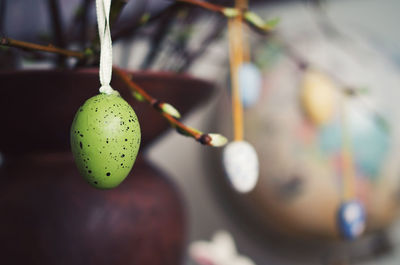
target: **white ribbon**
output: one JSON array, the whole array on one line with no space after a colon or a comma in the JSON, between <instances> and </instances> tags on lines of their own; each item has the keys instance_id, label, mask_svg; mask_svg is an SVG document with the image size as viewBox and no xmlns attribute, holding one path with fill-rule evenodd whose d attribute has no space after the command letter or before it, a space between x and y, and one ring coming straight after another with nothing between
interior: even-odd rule
<instances>
[{"instance_id":1,"label":"white ribbon","mask_svg":"<svg viewBox=\"0 0 400 265\"><path fill-rule=\"evenodd\" d=\"M101 86L99 90L102 93L111 94L115 92L110 85L112 70L112 45L110 29L109 21L109 17L111 4L111 0L96 0L96 8L98 27L100 42L100 59L99 74Z\"/></svg>"}]
</instances>

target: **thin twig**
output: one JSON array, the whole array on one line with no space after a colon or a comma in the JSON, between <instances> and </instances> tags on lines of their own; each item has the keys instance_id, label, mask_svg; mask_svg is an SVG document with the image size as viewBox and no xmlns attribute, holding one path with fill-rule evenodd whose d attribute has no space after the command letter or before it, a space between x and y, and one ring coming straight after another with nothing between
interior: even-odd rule
<instances>
[{"instance_id":1,"label":"thin twig","mask_svg":"<svg viewBox=\"0 0 400 265\"><path fill-rule=\"evenodd\" d=\"M267 34L271 32L279 21L279 19L274 19L269 21L265 21L255 13L249 11L246 4L248 2L239 2L239 4L234 7L227 7L213 4L200 0L176 0L176 2L186 3L201 7L208 10L219 13L228 18L242 17L242 23L248 24L252 29L261 34Z\"/></svg>"},{"instance_id":2,"label":"thin twig","mask_svg":"<svg viewBox=\"0 0 400 265\"><path fill-rule=\"evenodd\" d=\"M170 124L173 127L180 133L188 136L193 138L202 144L207 145L212 145L212 138L209 134L204 134L195 129L189 127L185 125L167 113L161 111L162 115ZM146 102L147 102L154 108L160 112L162 102L155 98L150 95L134 82L132 80L132 76L127 73L114 65L113 70L128 86L132 91L140 94Z\"/></svg>"},{"instance_id":3,"label":"thin twig","mask_svg":"<svg viewBox=\"0 0 400 265\"><path fill-rule=\"evenodd\" d=\"M0 37L0 45L19 48L27 50L38 51L53 53L69 57L75 57L79 59L82 59L86 56L85 53L77 51L73 51L56 47L50 44L46 46L44 45L40 45L28 42L21 41L9 38L4 37Z\"/></svg>"},{"instance_id":4,"label":"thin twig","mask_svg":"<svg viewBox=\"0 0 400 265\"><path fill-rule=\"evenodd\" d=\"M222 13L225 7L223 6L212 4L204 1L196 0L176 0L176 2L179 2L186 3L194 5L207 9L211 11L218 12Z\"/></svg>"}]
</instances>

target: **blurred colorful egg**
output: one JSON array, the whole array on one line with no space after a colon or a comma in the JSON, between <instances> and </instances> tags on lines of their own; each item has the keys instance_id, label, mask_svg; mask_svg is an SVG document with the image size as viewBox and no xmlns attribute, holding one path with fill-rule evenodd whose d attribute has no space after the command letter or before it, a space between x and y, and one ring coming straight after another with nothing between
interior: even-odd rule
<instances>
[{"instance_id":1,"label":"blurred colorful egg","mask_svg":"<svg viewBox=\"0 0 400 265\"><path fill-rule=\"evenodd\" d=\"M347 202L342 203L339 208L337 218L340 234L346 239L351 239L349 240L355 239L360 236L361 236L365 229L366 225L365 211L364 208L360 202L356 200L352 200Z\"/></svg>"},{"instance_id":2,"label":"blurred colorful egg","mask_svg":"<svg viewBox=\"0 0 400 265\"><path fill-rule=\"evenodd\" d=\"M243 63L239 68L238 73L240 93L242 101L243 107L250 107L255 104L258 100L260 96L262 81L262 76L258 68L254 64L250 63Z\"/></svg>"},{"instance_id":3,"label":"blurred colorful egg","mask_svg":"<svg viewBox=\"0 0 400 265\"><path fill-rule=\"evenodd\" d=\"M136 115L132 108L123 98L118 95L113 94L109 95L103 94L99 94L89 99L81 106L76 114L71 127L71 147L78 170L88 183L97 188L104 189L114 188L120 184L126 177L129 173L135 161L139 149L141 138L140 126Z\"/></svg>"},{"instance_id":4,"label":"blurred colorful egg","mask_svg":"<svg viewBox=\"0 0 400 265\"><path fill-rule=\"evenodd\" d=\"M227 176L234 189L239 192L243 193L250 192L255 186L257 182L259 174L259 163L257 154L253 146L249 143L245 141L235 141L230 143L224 148L223 155L223 165Z\"/></svg>"},{"instance_id":5,"label":"blurred colorful egg","mask_svg":"<svg viewBox=\"0 0 400 265\"><path fill-rule=\"evenodd\" d=\"M301 104L304 111L307 116L313 123L317 125L321 125L325 123L331 119L333 115L334 109L335 100L334 95L335 91L335 87L331 80L319 72L312 70L307 70L304 74L301 86Z\"/></svg>"},{"instance_id":6,"label":"blurred colorful egg","mask_svg":"<svg viewBox=\"0 0 400 265\"><path fill-rule=\"evenodd\" d=\"M348 114L348 121L353 153L356 169L358 171L363 175L372 178L379 176L383 164L389 153L390 143L390 136L388 128L383 126L372 116L367 114L369 112L360 112L350 111ZM321 127L319 134L319 143L320 149L325 156L335 155L341 152L341 141L342 136L341 127L339 122L334 122Z\"/></svg>"}]
</instances>

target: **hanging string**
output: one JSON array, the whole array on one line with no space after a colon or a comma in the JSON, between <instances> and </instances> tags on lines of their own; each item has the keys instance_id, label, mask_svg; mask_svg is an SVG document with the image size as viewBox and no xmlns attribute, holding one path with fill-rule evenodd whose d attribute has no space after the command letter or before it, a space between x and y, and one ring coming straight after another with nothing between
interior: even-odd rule
<instances>
[{"instance_id":1,"label":"hanging string","mask_svg":"<svg viewBox=\"0 0 400 265\"><path fill-rule=\"evenodd\" d=\"M96 0L96 8L98 27L100 43L100 58L99 75L101 86L99 90L102 93L108 94L119 93L112 89L110 85L112 72L112 45L110 29L109 20L110 10L111 4L111 0Z\"/></svg>"},{"instance_id":2,"label":"hanging string","mask_svg":"<svg viewBox=\"0 0 400 265\"><path fill-rule=\"evenodd\" d=\"M343 183L343 191L342 198L345 200L350 200L355 198L355 171L354 166L352 145L351 141L351 137L348 124L348 118L346 106L345 98L341 100L341 113L342 147L342 161Z\"/></svg>"}]
</instances>

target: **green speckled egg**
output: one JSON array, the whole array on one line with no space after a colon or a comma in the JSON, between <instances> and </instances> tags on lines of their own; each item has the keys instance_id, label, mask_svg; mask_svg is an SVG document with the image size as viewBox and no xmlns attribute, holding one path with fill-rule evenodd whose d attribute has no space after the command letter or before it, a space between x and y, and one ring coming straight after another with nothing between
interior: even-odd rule
<instances>
[{"instance_id":1,"label":"green speckled egg","mask_svg":"<svg viewBox=\"0 0 400 265\"><path fill-rule=\"evenodd\" d=\"M94 187L102 189L109 189L118 186L126 177L129 173L135 161L139 149L141 137L140 126L136 115L133 109L123 98L118 95L99 94L89 99L81 106L76 114L71 127L71 147L75 162L81 175Z\"/></svg>"}]
</instances>

